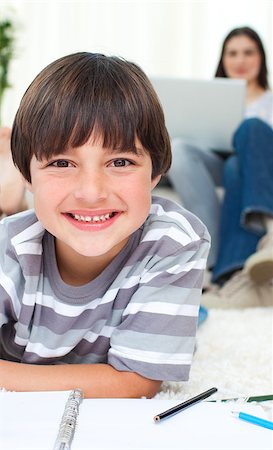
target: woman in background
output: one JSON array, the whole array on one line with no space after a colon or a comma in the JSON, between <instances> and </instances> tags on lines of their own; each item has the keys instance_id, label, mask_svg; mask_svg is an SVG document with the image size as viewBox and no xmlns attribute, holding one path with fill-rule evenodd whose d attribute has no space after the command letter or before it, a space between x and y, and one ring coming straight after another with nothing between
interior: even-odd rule
<instances>
[{"instance_id":1,"label":"woman in background","mask_svg":"<svg viewBox=\"0 0 273 450\"><path fill-rule=\"evenodd\" d=\"M235 133L233 143L234 153L224 155L211 150L202 149L190 145L181 139L174 140L172 144L173 154L173 163L168 175L172 184L180 196L185 207L197 215L207 226L212 238L212 246L208 264L212 271L212 281L222 286L227 280L238 287L249 280L253 283L261 284L271 282L273 275L273 104L273 96L268 84L266 58L262 42L257 33L248 26L232 30L224 40L219 63L216 72L216 77L223 77L245 79L247 84L245 118ZM216 193L215 186L224 186L224 198L222 207Z\"/></svg>"}]
</instances>

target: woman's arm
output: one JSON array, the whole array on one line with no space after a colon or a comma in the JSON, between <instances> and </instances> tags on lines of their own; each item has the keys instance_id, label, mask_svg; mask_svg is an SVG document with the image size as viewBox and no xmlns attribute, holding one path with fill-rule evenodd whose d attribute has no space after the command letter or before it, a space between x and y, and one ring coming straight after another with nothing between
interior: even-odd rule
<instances>
[{"instance_id":1,"label":"woman's arm","mask_svg":"<svg viewBox=\"0 0 273 450\"><path fill-rule=\"evenodd\" d=\"M122 397L127 398L152 397L156 394L160 387L161 381L147 379L133 372L124 372L118 371L108 364L77 364L55 365L35 365L12 362L0 360L0 386L8 390L17 391L43 391L66 390L77 388L81 388L84 392L85 397L102 398L113 398Z\"/></svg>"}]
</instances>

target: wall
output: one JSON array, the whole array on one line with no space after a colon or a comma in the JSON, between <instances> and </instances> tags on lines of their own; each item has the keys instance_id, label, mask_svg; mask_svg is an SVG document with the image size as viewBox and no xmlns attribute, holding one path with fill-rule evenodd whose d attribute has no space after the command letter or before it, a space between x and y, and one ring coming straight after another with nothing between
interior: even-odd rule
<instances>
[{"instance_id":1,"label":"wall","mask_svg":"<svg viewBox=\"0 0 273 450\"><path fill-rule=\"evenodd\" d=\"M12 87L5 95L2 115L6 124L11 125L21 97L29 84L39 71L53 60L65 54L80 51L103 52L107 54L116 54L137 62L150 75L166 75L203 78L209 78L213 76L222 40L229 30L235 26L248 25L256 29L262 37L267 53L270 70L272 74L272 30L273 4L271 0L241 0L235 1L209 0L205 1L185 0L176 1L168 0L98 0L83 1L79 0L49 0L45 1L9 0L0 0L0 14L2 19L7 14L15 21L17 30L16 35L16 56L13 60L10 69L10 80Z\"/></svg>"}]
</instances>

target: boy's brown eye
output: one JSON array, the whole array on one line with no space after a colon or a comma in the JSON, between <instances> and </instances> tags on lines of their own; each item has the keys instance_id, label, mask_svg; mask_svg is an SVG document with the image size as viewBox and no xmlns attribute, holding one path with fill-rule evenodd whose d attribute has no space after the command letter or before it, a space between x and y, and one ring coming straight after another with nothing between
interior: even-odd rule
<instances>
[{"instance_id":1,"label":"boy's brown eye","mask_svg":"<svg viewBox=\"0 0 273 450\"><path fill-rule=\"evenodd\" d=\"M131 164L132 163L128 160L124 159L117 159L113 161L114 168L115 167L125 167Z\"/></svg>"},{"instance_id":2,"label":"boy's brown eye","mask_svg":"<svg viewBox=\"0 0 273 450\"><path fill-rule=\"evenodd\" d=\"M56 160L58 161L53 161L55 162L51 163L52 166L57 167L67 167L69 166L69 162L66 160Z\"/></svg>"},{"instance_id":3,"label":"boy's brown eye","mask_svg":"<svg viewBox=\"0 0 273 450\"><path fill-rule=\"evenodd\" d=\"M114 161L114 163L116 167L125 166L125 160L119 159L121 160L118 160Z\"/></svg>"}]
</instances>

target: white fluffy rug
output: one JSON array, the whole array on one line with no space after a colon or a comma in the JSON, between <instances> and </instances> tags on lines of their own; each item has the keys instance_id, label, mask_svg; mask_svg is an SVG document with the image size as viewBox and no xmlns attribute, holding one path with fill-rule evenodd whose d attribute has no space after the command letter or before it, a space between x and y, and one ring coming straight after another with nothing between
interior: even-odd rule
<instances>
[{"instance_id":1,"label":"white fluffy rug","mask_svg":"<svg viewBox=\"0 0 273 450\"><path fill-rule=\"evenodd\" d=\"M242 309L210 309L207 320L200 326L197 333L197 348L195 353L189 381L164 383L156 398L174 398L183 400L202 392L211 387L217 387L219 392L212 397L220 399L224 398L273 394L272 363L273 308L257 308Z\"/></svg>"}]
</instances>

